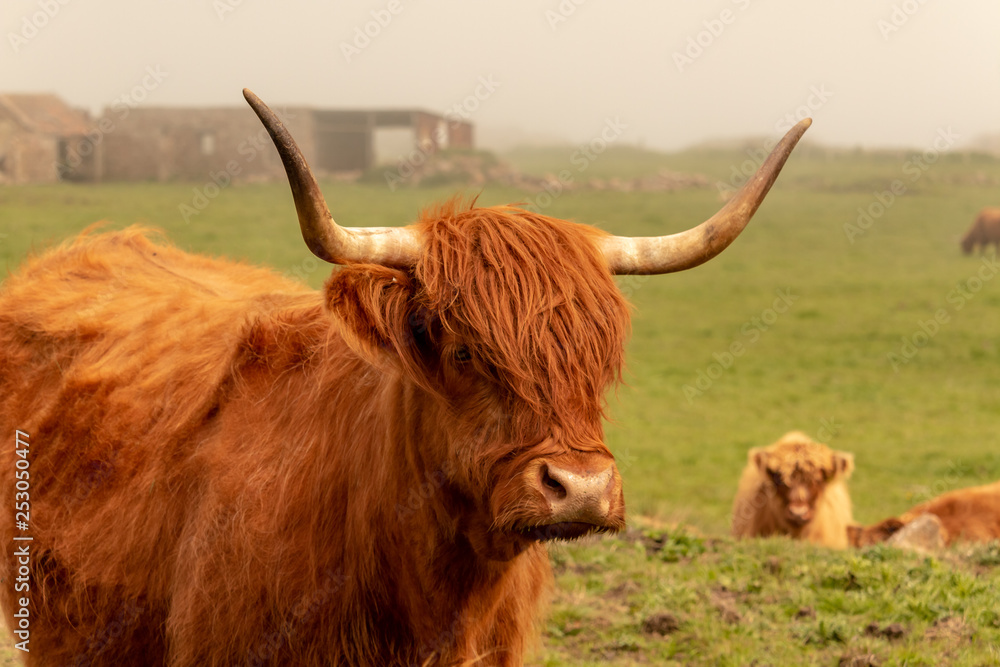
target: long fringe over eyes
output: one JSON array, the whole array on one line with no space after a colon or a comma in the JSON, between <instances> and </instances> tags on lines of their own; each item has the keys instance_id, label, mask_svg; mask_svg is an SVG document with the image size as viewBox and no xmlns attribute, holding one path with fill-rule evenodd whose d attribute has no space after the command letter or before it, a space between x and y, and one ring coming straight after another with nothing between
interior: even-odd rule
<instances>
[{"instance_id":1,"label":"long fringe over eyes","mask_svg":"<svg viewBox=\"0 0 1000 667\"><path fill-rule=\"evenodd\" d=\"M438 316L447 331L475 345L471 356L493 369L505 388L543 418L568 429L579 422L592 423L604 416L606 388L620 380L629 321L629 309L595 244L582 242L588 234L596 238L601 231L512 207L474 208L452 200L423 214L421 224L426 250L415 271L424 293L418 297Z\"/></svg>"}]
</instances>

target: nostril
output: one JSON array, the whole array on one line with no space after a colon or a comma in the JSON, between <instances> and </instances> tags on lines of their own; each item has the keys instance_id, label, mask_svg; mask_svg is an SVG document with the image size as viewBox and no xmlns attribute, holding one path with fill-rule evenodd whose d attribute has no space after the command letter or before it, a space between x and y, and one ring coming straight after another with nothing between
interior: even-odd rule
<instances>
[{"instance_id":1,"label":"nostril","mask_svg":"<svg viewBox=\"0 0 1000 667\"><path fill-rule=\"evenodd\" d=\"M614 508L621 514L619 497L621 492L615 482L616 472L612 463L599 472L594 471L595 465L585 465L590 461L584 461L582 465L574 461L575 469L571 469L542 460L536 470L532 487L543 496L548 505L549 514L545 523L587 523L600 526L604 525Z\"/></svg>"},{"instance_id":2,"label":"nostril","mask_svg":"<svg viewBox=\"0 0 1000 667\"><path fill-rule=\"evenodd\" d=\"M542 466L541 471L541 484L547 495L551 496L555 499L564 499L568 494L567 490L563 484L553 477L550 473L548 466Z\"/></svg>"}]
</instances>

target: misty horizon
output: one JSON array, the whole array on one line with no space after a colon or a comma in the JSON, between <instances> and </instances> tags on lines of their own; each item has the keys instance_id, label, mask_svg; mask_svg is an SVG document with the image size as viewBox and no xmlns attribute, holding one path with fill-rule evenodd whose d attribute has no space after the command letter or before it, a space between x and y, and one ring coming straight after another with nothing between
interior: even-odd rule
<instances>
[{"instance_id":1,"label":"misty horizon","mask_svg":"<svg viewBox=\"0 0 1000 667\"><path fill-rule=\"evenodd\" d=\"M320 7L298 0L277 7L248 0L208 0L184 7L112 1L97 7L68 0L11 0L0 9L5 44L0 47L0 93L55 93L72 106L98 113L117 104L147 107L242 107L242 87L250 88L271 104L331 109L412 108L458 117L473 123L480 143L574 144L591 140L609 120L621 125L620 143L669 152L713 141L776 136L805 114L815 119L807 140L830 147L929 149L941 131L957 136L956 149L975 149L978 138L1000 133L1000 58L992 32L1000 22L1000 3L968 0L946 6L919 0L876 2L869 7L800 6L791 1L726 0L696 7L668 7L650 1L624 5L578 0L492 5L449 0L432 5L393 0Z\"/></svg>"}]
</instances>

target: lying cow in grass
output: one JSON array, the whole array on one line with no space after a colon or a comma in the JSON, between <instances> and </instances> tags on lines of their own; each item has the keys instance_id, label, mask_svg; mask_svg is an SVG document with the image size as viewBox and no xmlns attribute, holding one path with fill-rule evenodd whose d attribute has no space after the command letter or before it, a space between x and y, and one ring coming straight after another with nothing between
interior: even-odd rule
<instances>
[{"instance_id":1,"label":"lying cow in grass","mask_svg":"<svg viewBox=\"0 0 1000 667\"><path fill-rule=\"evenodd\" d=\"M771 446L750 449L748 461L740 479L733 509L732 535L739 538L784 535L835 548L847 548L847 527L853 523L850 497L845 483L853 469L853 457L851 453L834 451L825 445L816 442L803 433L798 431L788 433Z\"/></svg>"},{"instance_id":2,"label":"lying cow in grass","mask_svg":"<svg viewBox=\"0 0 1000 667\"><path fill-rule=\"evenodd\" d=\"M921 515L932 514L940 520L944 544L949 545L959 540L978 542L1000 539L1000 481L991 484L952 491L941 495L929 501L917 505L898 517L892 517L867 527L852 526L847 530L850 546L863 547L884 541Z\"/></svg>"}]
</instances>

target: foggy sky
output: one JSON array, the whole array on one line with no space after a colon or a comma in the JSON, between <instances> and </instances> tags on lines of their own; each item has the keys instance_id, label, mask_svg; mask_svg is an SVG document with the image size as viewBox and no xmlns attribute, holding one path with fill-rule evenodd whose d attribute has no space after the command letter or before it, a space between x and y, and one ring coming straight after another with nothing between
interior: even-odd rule
<instances>
[{"instance_id":1,"label":"foggy sky","mask_svg":"<svg viewBox=\"0 0 1000 667\"><path fill-rule=\"evenodd\" d=\"M776 135L790 118L808 109L815 121L808 138L827 144L929 148L940 131L948 130L967 146L979 134L1000 132L1000 2L992 0L883 0L839 3L796 0L712 0L704 2L577 0L368 0L349 2L237 0L190 0L179 3L148 0L4 0L0 5L0 92L56 92L72 105L98 110L116 101L149 106L243 106L241 89L248 86L269 103L331 107L412 107L465 114L486 134L489 128L517 128L529 135L581 143L599 135L612 123L622 129L620 140L660 149L679 149L711 138Z\"/></svg>"}]
</instances>

